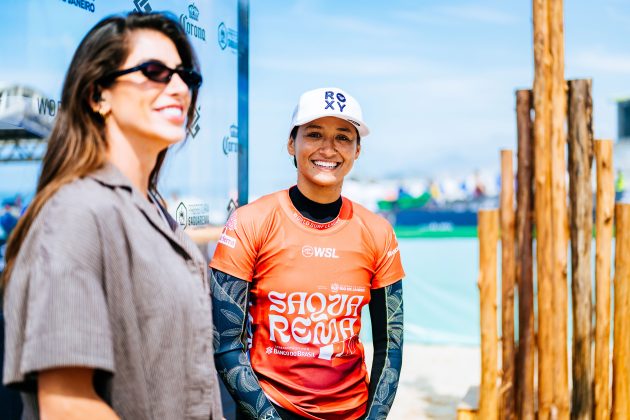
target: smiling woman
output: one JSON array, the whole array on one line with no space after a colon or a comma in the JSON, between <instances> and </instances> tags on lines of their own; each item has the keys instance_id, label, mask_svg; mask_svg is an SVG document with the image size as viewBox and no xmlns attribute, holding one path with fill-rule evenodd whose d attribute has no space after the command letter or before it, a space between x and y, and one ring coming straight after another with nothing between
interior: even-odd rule
<instances>
[{"instance_id":1,"label":"smiling woman","mask_svg":"<svg viewBox=\"0 0 630 420\"><path fill-rule=\"evenodd\" d=\"M323 117L298 127L297 132L289 139L288 148L289 154L295 157L298 174L297 186L300 191L317 202L324 203L332 202L340 196L344 178L349 173L360 153L359 135L354 125L347 121L336 117Z\"/></svg>"},{"instance_id":2,"label":"smiling woman","mask_svg":"<svg viewBox=\"0 0 630 420\"><path fill-rule=\"evenodd\" d=\"M165 211L157 187L160 169L169 147L184 140L201 81L195 54L183 29L175 19L162 13L134 14L104 18L85 36L74 55L62 89L62 106L49 140L36 195L8 242L7 263L3 278L6 337L4 383L23 392L24 419L47 418L222 419L216 374L212 360L212 313L205 263L199 250Z\"/></svg>"},{"instance_id":3,"label":"smiling woman","mask_svg":"<svg viewBox=\"0 0 630 420\"><path fill-rule=\"evenodd\" d=\"M297 185L264 197L235 211L226 225L210 265L213 269L213 313L218 342L215 352L215 360L220 374L239 406L241 418L326 419L381 419L387 416L396 392L402 359L403 308L401 280L404 276L395 234L387 221L341 195L343 183L359 155L361 138L369 134L358 101L339 88L323 88L306 92L300 98L292 119L287 147L297 169ZM375 353L371 376L367 373L363 346L359 339L362 308L369 303Z\"/></svg>"}]
</instances>

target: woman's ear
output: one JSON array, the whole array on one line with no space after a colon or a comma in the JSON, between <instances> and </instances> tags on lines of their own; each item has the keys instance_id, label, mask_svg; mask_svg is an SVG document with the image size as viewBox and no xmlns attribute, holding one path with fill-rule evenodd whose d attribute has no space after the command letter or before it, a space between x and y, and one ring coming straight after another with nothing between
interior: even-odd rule
<instances>
[{"instance_id":1,"label":"woman's ear","mask_svg":"<svg viewBox=\"0 0 630 420\"><path fill-rule=\"evenodd\" d=\"M101 88L95 85L92 89L90 97L90 106L95 113L99 113L101 116L106 117L111 111L111 106L107 99L109 96L109 92L105 90L101 90Z\"/></svg>"},{"instance_id":2,"label":"woman's ear","mask_svg":"<svg viewBox=\"0 0 630 420\"><path fill-rule=\"evenodd\" d=\"M95 113L98 113L99 109L99 103L101 100L101 91L100 87L96 86L92 86L90 89L90 97L89 102L90 106Z\"/></svg>"},{"instance_id":3,"label":"woman's ear","mask_svg":"<svg viewBox=\"0 0 630 420\"><path fill-rule=\"evenodd\" d=\"M287 150L290 156L295 156L295 140L293 137L289 137L287 145Z\"/></svg>"}]
</instances>

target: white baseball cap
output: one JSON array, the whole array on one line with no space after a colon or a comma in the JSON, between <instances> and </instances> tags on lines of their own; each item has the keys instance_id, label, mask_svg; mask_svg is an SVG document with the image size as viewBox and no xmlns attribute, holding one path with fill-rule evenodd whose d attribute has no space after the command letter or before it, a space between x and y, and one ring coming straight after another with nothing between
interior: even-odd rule
<instances>
[{"instance_id":1,"label":"white baseball cap","mask_svg":"<svg viewBox=\"0 0 630 420\"><path fill-rule=\"evenodd\" d=\"M308 91L302 94L293 113L291 124L290 131L296 126L300 126L307 123L320 118L330 116L340 118L349 122L355 126L361 138L365 137L369 134L369 130L367 126L363 121L362 112L360 105L353 97L341 89L333 87L328 88L320 88Z\"/></svg>"}]
</instances>

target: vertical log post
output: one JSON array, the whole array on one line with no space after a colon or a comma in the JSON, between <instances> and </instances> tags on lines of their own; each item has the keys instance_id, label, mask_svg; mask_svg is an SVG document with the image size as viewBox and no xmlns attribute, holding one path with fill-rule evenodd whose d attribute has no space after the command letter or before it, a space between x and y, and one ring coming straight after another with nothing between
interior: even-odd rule
<instances>
[{"instance_id":1,"label":"vertical log post","mask_svg":"<svg viewBox=\"0 0 630 420\"><path fill-rule=\"evenodd\" d=\"M610 351L611 255L613 228L614 202L615 198L613 164L613 142L609 140L599 140L594 142L594 149L596 161L597 192L596 217L596 259L595 266L596 288L596 304L594 382L594 420L610 420Z\"/></svg>"},{"instance_id":2,"label":"vertical log post","mask_svg":"<svg viewBox=\"0 0 630 420\"><path fill-rule=\"evenodd\" d=\"M617 204L615 217L616 221L616 240L614 286L614 320L613 333L614 337L613 368L612 411L612 420L630 419L630 339L630 281L630 204Z\"/></svg>"},{"instance_id":3,"label":"vertical log post","mask_svg":"<svg viewBox=\"0 0 630 420\"><path fill-rule=\"evenodd\" d=\"M498 415L497 364L497 349L498 343L497 320L497 249L499 216L497 210L481 210L478 215L479 261L480 266L478 284L480 292L481 359L481 383L479 401L479 418L491 420L497 419Z\"/></svg>"},{"instance_id":4,"label":"vertical log post","mask_svg":"<svg viewBox=\"0 0 630 420\"><path fill-rule=\"evenodd\" d=\"M553 267L551 193L551 168L550 117L550 95L551 63L552 59L549 48L548 0L533 0L534 52L535 67L533 92L535 116L534 123L534 132L535 214L538 296L538 418L542 420L550 419L554 397L554 389L555 385L552 342L553 326L552 273Z\"/></svg>"},{"instance_id":5,"label":"vertical log post","mask_svg":"<svg viewBox=\"0 0 630 420\"><path fill-rule=\"evenodd\" d=\"M514 376L515 371L514 366L515 361L514 344L514 299L515 277L515 224L513 154L512 150L501 150L501 181L500 204L500 219L502 270L502 297L501 302L502 324L502 374L500 392L500 417L507 420L516 419L515 402Z\"/></svg>"},{"instance_id":6,"label":"vertical log post","mask_svg":"<svg viewBox=\"0 0 630 420\"><path fill-rule=\"evenodd\" d=\"M518 90L516 94L517 127L518 135L517 194L516 229L516 253L518 257L516 261L516 278L518 289L519 333L515 381L517 385L517 417L522 420L534 420L535 416L534 397L534 363L535 359L533 269L532 234L533 194L532 188L533 154L533 143L531 110L533 106L532 90Z\"/></svg>"},{"instance_id":7,"label":"vertical log post","mask_svg":"<svg viewBox=\"0 0 630 420\"><path fill-rule=\"evenodd\" d=\"M573 323L572 346L572 374L573 382L571 419L592 420L593 389L592 384L591 350L592 288L591 259L593 203L591 178L593 147L591 80L573 80L569 82L568 133L570 191L570 225L572 276L572 303Z\"/></svg>"},{"instance_id":8,"label":"vertical log post","mask_svg":"<svg viewBox=\"0 0 630 420\"><path fill-rule=\"evenodd\" d=\"M552 59L551 64L551 102L550 119L551 165L552 237L553 257L552 280L553 310L553 332L552 337L554 376L554 404L557 409L557 418L561 420L570 418L570 396L568 384L568 356L567 352L568 332L568 293L567 278L568 256L568 226L566 176L567 171L565 158L566 142L565 128L567 104L566 85L564 74L563 4L563 0L549 0L549 46Z\"/></svg>"}]
</instances>

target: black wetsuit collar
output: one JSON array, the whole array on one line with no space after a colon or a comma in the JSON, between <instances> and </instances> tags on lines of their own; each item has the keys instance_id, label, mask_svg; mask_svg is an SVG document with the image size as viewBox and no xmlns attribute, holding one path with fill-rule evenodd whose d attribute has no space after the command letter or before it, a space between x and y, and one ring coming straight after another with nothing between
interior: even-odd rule
<instances>
[{"instance_id":1,"label":"black wetsuit collar","mask_svg":"<svg viewBox=\"0 0 630 420\"><path fill-rule=\"evenodd\" d=\"M293 205L300 213L304 217L312 221L319 223L324 223L332 221L339 215L342 205L342 200L341 196L334 202L325 204L314 202L302 194L296 186L294 186L289 189L289 196Z\"/></svg>"}]
</instances>

